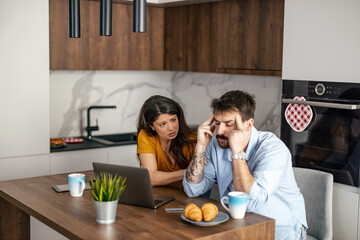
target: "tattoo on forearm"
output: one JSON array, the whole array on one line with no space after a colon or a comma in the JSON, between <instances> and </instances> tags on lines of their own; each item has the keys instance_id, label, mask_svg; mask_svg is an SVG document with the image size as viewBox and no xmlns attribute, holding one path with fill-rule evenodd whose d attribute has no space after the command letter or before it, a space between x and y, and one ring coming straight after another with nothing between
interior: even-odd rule
<instances>
[{"instance_id":1,"label":"tattoo on forearm","mask_svg":"<svg viewBox=\"0 0 360 240\"><path fill-rule=\"evenodd\" d=\"M203 178L204 176L204 172L203 167L206 159L205 156L205 152L203 152L198 155L194 154L194 155L190 164L188 167L186 177L187 181L191 183L196 183L200 182Z\"/></svg>"}]
</instances>

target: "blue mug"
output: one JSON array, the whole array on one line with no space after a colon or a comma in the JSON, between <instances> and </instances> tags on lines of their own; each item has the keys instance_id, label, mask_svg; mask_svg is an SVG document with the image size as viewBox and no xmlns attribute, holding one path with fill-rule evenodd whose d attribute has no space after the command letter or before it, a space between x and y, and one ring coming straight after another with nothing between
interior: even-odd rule
<instances>
[{"instance_id":1,"label":"blue mug","mask_svg":"<svg viewBox=\"0 0 360 240\"><path fill-rule=\"evenodd\" d=\"M76 197L82 196L85 188L85 175L80 173L74 173L68 175L68 182L71 196Z\"/></svg>"},{"instance_id":2,"label":"blue mug","mask_svg":"<svg viewBox=\"0 0 360 240\"><path fill-rule=\"evenodd\" d=\"M228 196L224 196L221 200L221 203L224 208L229 212L230 212L231 217L236 219L240 219L244 218L246 210L247 204L248 195L244 192L232 191L234 192L229 192ZM224 204L224 199L227 202L225 203ZM229 207L226 206L226 203L227 203Z\"/></svg>"}]
</instances>

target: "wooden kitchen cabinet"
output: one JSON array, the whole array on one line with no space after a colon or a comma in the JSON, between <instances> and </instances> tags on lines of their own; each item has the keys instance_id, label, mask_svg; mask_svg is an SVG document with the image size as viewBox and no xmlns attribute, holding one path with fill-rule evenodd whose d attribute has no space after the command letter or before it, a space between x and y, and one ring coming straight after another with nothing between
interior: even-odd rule
<instances>
[{"instance_id":1,"label":"wooden kitchen cabinet","mask_svg":"<svg viewBox=\"0 0 360 240\"><path fill-rule=\"evenodd\" d=\"M281 76L284 8L284 0L228 0L219 2L165 9L165 70L210 72L244 74Z\"/></svg>"},{"instance_id":2,"label":"wooden kitchen cabinet","mask_svg":"<svg viewBox=\"0 0 360 240\"><path fill-rule=\"evenodd\" d=\"M113 3L112 20L112 36L100 36L99 17L99 1L88 1L83 0L80 2L81 30L81 38L69 38L68 7L68 1L62 0L50 0L49 10L50 20L50 70L163 70L164 56L164 8L147 7L147 33L133 33L132 26L132 5L117 3Z\"/></svg>"},{"instance_id":3,"label":"wooden kitchen cabinet","mask_svg":"<svg viewBox=\"0 0 360 240\"><path fill-rule=\"evenodd\" d=\"M81 39L68 38L67 1L61 0L50 0L50 69L55 70L159 70L205 72L281 76L284 8L284 0L230 0L215 2L163 8L155 7L147 7L147 33L132 33L132 5L121 3L113 3L113 14L112 37L99 36L99 1L81 1Z\"/></svg>"},{"instance_id":4,"label":"wooden kitchen cabinet","mask_svg":"<svg viewBox=\"0 0 360 240\"><path fill-rule=\"evenodd\" d=\"M281 76L282 62L283 26L284 12L284 0L232 0L219 2L219 17L218 28L219 30L217 67L218 72L248 74Z\"/></svg>"},{"instance_id":5,"label":"wooden kitchen cabinet","mask_svg":"<svg viewBox=\"0 0 360 240\"><path fill-rule=\"evenodd\" d=\"M99 15L99 1L90 1L89 18L89 34L90 38L89 45L89 69L102 70L163 70L164 34L164 8L147 7L147 29L146 33L133 33L133 9L132 5L115 3L112 4L113 13L112 14L112 37L100 36Z\"/></svg>"},{"instance_id":6,"label":"wooden kitchen cabinet","mask_svg":"<svg viewBox=\"0 0 360 240\"><path fill-rule=\"evenodd\" d=\"M218 3L208 3L206 4L201 4L169 8L165 9L165 69L173 71L184 71L207 72L215 72L217 65L217 50L218 30L217 26L218 16Z\"/></svg>"},{"instance_id":7,"label":"wooden kitchen cabinet","mask_svg":"<svg viewBox=\"0 0 360 240\"><path fill-rule=\"evenodd\" d=\"M68 1L62 0L49 0L49 8L50 54L50 70L85 70L89 69L89 26L88 22L89 8L89 1L80 0L80 17L81 27L80 25L81 34L81 38L69 38Z\"/></svg>"}]
</instances>

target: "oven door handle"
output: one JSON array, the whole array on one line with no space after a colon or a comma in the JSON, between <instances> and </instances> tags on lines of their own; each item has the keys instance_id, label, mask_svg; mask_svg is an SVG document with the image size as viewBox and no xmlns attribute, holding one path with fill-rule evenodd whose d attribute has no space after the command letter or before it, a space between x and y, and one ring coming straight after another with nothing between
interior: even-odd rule
<instances>
[{"instance_id":1,"label":"oven door handle","mask_svg":"<svg viewBox=\"0 0 360 240\"><path fill-rule=\"evenodd\" d=\"M350 104L332 103L327 102L309 101L305 101L289 99L282 99L282 103L299 104L304 105L308 105L316 107L334 108L339 109L351 110L355 110L360 109L360 105L354 104Z\"/></svg>"}]
</instances>

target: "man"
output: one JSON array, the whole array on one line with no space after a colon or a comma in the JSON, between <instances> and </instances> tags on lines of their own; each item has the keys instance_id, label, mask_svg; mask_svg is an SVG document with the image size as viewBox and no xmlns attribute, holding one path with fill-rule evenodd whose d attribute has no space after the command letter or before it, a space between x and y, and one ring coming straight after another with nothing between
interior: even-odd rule
<instances>
[{"instance_id":1,"label":"man","mask_svg":"<svg viewBox=\"0 0 360 240\"><path fill-rule=\"evenodd\" d=\"M248 193L247 211L257 213L272 218L276 220L275 239L300 239L306 236L307 223L305 213L304 199L295 181L292 166L291 155L284 143L273 134L268 132L260 132L253 126L254 122L255 102L254 97L242 91L229 91L219 99L213 99L212 104L213 114L209 119L199 126L197 136L197 143L192 161L186 171L183 181L184 190L189 197L196 197L208 191L217 181L219 189L220 197L226 196L231 191L239 191ZM217 131L214 137L214 130Z\"/></svg>"}]
</instances>

